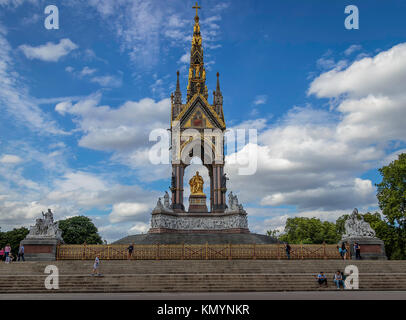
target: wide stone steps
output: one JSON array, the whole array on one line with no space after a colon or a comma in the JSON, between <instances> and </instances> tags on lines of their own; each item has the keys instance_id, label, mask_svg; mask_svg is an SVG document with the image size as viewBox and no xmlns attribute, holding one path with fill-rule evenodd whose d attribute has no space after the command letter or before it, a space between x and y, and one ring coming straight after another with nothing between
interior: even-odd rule
<instances>
[{"instance_id":1,"label":"wide stone steps","mask_svg":"<svg viewBox=\"0 0 406 320\"><path fill-rule=\"evenodd\" d=\"M261 273L316 273L320 271L329 272L334 272L338 269L342 270L349 264L357 265L359 269L360 273L366 273L383 272L388 273L392 272L399 273L406 272L406 264L402 261L357 261L353 260L343 261L323 261L318 260L314 261L305 260L285 261L251 260L225 261L144 261L102 261L100 268L103 273L132 274L145 273L146 271L151 274L168 273ZM78 274L82 274L92 269L92 261L60 261L45 263L36 263L30 262L6 264L0 264L0 274L6 274L10 272L17 274L32 273L43 274L46 265L51 264L56 265L61 273Z\"/></svg>"},{"instance_id":2,"label":"wide stone steps","mask_svg":"<svg viewBox=\"0 0 406 320\"><path fill-rule=\"evenodd\" d=\"M244 291L298 291L321 290L336 290L333 280L333 273L339 269L343 271L346 266L352 264L358 266L360 274L359 283L360 290L406 290L406 261L348 261L304 260L280 261L274 260L192 261L101 261L100 270L104 276L100 277L90 275L92 269L93 261L76 261L30 262L8 264L0 263L0 293L51 292L45 288L44 281L47 276L44 272L45 267L50 264L56 265L59 270L59 283L60 289L53 292L211 292ZM319 288L314 276L320 271L325 271L329 284L328 288Z\"/></svg>"},{"instance_id":3,"label":"wide stone steps","mask_svg":"<svg viewBox=\"0 0 406 320\"><path fill-rule=\"evenodd\" d=\"M142 291L149 292L175 292L226 291L297 291L320 290L313 275L309 274L283 275L263 275L259 274L241 275L220 275L216 274L202 275L189 274L187 275L107 275L102 277L86 275L75 275L61 276L59 282L60 288L57 292L138 292ZM44 285L45 276L6 276L0 286L0 292L6 293L31 292L48 292ZM400 275L388 274L370 275L366 274L360 277L360 290L406 290L406 274ZM335 289L332 276L328 274L329 288L322 287L321 290Z\"/></svg>"}]
</instances>

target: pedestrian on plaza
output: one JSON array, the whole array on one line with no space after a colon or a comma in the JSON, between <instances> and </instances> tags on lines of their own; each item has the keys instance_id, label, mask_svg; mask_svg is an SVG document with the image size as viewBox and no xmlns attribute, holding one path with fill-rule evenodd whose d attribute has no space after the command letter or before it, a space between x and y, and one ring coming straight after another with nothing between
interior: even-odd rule
<instances>
[{"instance_id":1,"label":"pedestrian on plaza","mask_svg":"<svg viewBox=\"0 0 406 320\"><path fill-rule=\"evenodd\" d=\"M100 260L98 256L99 255L96 255L93 267L93 271L92 276L94 276L97 272L98 277L99 276L101 275L99 271Z\"/></svg>"},{"instance_id":2,"label":"pedestrian on plaza","mask_svg":"<svg viewBox=\"0 0 406 320\"><path fill-rule=\"evenodd\" d=\"M287 242L285 246L286 254L289 261L290 259L291 247Z\"/></svg>"},{"instance_id":3,"label":"pedestrian on plaza","mask_svg":"<svg viewBox=\"0 0 406 320\"><path fill-rule=\"evenodd\" d=\"M10 244L7 244L4 250L5 254L4 253L5 258L5 262L8 263L9 261L9 256L11 252L11 248Z\"/></svg>"},{"instance_id":4,"label":"pedestrian on plaza","mask_svg":"<svg viewBox=\"0 0 406 320\"><path fill-rule=\"evenodd\" d=\"M341 248L341 255L343 260L346 260L347 253L347 249L345 244L343 241Z\"/></svg>"},{"instance_id":5,"label":"pedestrian on plaza","mask_svg":"<svg viewBox=\"0 0 406 320\"><path fill-rule=\"evenodd\" d=\"M18 253L18 260L19 262L21 258L23 262L24 260L25 262L24 253L24 246L22 245L20 245Z\"/></svg>"},{"instance_id":6,"label":"pedestrian on plaza","mask_svg":"<svg viewBox=\"0 0 406 320\"><path fill-rule=\"evenodd\" d=\"M132 244L127 248L128 252L128 260L130 260L132 256L134 249L134 243Z\"/></svg>"},{"instance_id":7,"label":"pedestrian on plaza","mask_svg":"<svg viewBox=\"0 0 406 320\"><path fill-rule=\"evenodd\" d=\"M354 250L356 255L356 259L359 260L361 259L361 248L358 242L355 242L354 245Z\"/></svg>"},{"instance_id":8,"label":"pedestrian on plaza","mask_svg":"<svg viewBox=\"0 0 406 320\"><path fill-rule=\"evenodd\" d=\"M4 248L1 248L0 251L0 261L3 261L5 255L5 251Z\"/></svg>"},{"instance_id":9,"label":"pedestrian on plaza","mask_svg":"<svg viewBox=\"0 0 406 320\"><path fill-rule=\"evenodd\" d=\"M11 262L14 260L14 257L11 252L10 252L5 261L5 263L9 264Z\"/></svg>"}]
</instances>

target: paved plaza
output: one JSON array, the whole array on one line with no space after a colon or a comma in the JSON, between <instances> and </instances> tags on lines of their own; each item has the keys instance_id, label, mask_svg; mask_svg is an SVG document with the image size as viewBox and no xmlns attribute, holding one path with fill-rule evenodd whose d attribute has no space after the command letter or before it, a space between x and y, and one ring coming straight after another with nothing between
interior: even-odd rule
<instances>
[{"instance_id":1,"label":"paved plaza","mask_svg":"<svg viewBox=\"0 0 406 320\"><path fill-rule=\"evenodd\" d=\"M406 291L351 291L323 292L308 291L304 292L242 292L238 293L234 292L183 293L74 293L26 294L22 293L16 294L0 294L0 300L17 300L21 299L28 300L310 300L317 300L321 299L328 300L406 300Z\"/></svg>"}]
</instances>

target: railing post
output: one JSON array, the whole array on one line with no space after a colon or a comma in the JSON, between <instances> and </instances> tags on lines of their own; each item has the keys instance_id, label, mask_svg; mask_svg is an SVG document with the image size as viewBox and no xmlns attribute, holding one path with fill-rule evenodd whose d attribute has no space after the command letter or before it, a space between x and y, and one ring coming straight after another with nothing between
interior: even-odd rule
<instances>
[{"instance_id":1,"label":"railing post","mask_svg":"<svg viewBox=\"0 0 406 320\"><path fill-rule=\"evenodd\" d=\"M206 252L205 259L208 260L208 242L206 242Z\"/></svg>"},{"instance_id":2,"label":"railing post","mask_svg":"<svg viewBox=\"0 0 406 320\"><path fill-rule=\"evenodd\" d=\"M323 242L323 251L325 261L327 259L326 248L326 244L324 240Z\"/></svg>"},{"instance_id":3,"label":"railing post","mask_svg":"<svg viewBox=\"0 0 406 320\"><path fill-rule=\"evenodd\" d=\"M278 240L277 245L277 257L279 261L280 259L280 245Z\"/></svg>"},{"instance_id":4,"label":"railing post","mask_svg":"<svg viewBox=\"0 0 406 320\"><path fill-rule=\"evenodd\" d=\"M159 260L159 243L157 243L156 252L156 260Z\"/></svg>"},{"instance_id":5,"label":"railing post","mask_svg":"<svg viewBox=\"0 0 406 320\"><path fill-rule=\"evenodd\" d=\"M301 259L303 260L304 259L303 252L303 242L301 242Z\"/></svg>"},{"instance_id":6,"label":"railing post","mask_svg":"<svg viewBox=\"0 0 406 320\"><path fill-rule=\"evenodd\" d=\"M184 260L185 256L185 245L186 244L182 243L182 260Z\"/></svg>"},{"instance_id":7,"label":"railing post","mask_svg":"<svg viewBox=\"0 0 406 320\"><path fill-rule=\"evenodd\" d=\"M229 243L229 251L228 249L229 253L228 259L231 260L232 258L231 254L232 255L231 247L231 243Z\"/></svg>"},{"instance_id":8,"label":"railing post","mask_svg":"<svg viewBox=\"0 0 406 320\"><path fill-rule=\"evenodd\" d=\"M253 259L256 260L256 245L254 242L253 251Z\"/></svg>"}]
</instances>

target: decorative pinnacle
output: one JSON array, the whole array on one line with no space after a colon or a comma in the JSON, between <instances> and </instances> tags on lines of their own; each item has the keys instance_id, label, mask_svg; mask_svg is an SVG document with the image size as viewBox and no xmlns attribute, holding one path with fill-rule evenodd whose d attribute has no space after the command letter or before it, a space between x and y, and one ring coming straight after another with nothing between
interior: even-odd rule
<instances>
[{"instance_id":1,"label":"decorative pinnacle","mask_svg":"<svg viewBox=\"0 0 406 320\"><path fill-rule=\"evenodd\" d=\"M179 91L180 91L179 78L180 73L181 72L177 71L177 83L176 90Z\"/></svg>"}]
</instances>

